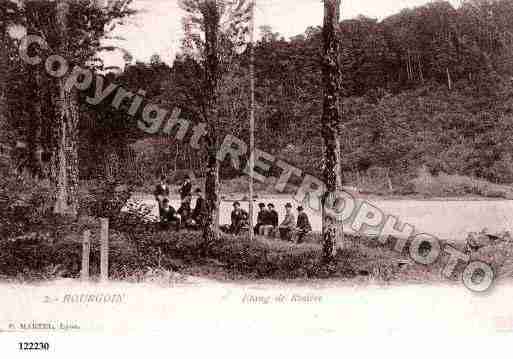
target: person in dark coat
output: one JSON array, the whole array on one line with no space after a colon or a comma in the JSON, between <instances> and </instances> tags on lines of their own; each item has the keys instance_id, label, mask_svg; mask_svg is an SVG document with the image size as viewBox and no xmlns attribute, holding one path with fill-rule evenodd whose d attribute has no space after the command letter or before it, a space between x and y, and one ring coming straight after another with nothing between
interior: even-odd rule
<instances>
[{"instance_id":1,"label":"person in dark coat","mask_svg":"<svg viewBox=\"0 0 513 359\"><path fill-rule=\"evenodd\" d=\"M258 235L261 231L262 227L266 225L268 221L269 212L266 207L265 203L260 203L259 205L259 209L260 209L257 216L257 223L254 229L254 233Z\"/></svg>"},{"instance_id":2,"label":"person in dark coat","mask_svg":"<svg viewBox=\"0 0 513 359\"><path fill-rule=\"evenodd\" d=\"M206 216L206 202L202 195L202 191L198 188L195 192L197 196L195 207L192 213L192 219L195 221L196 225L202 226L203 224L204 219Z\"/></svg>"},{"instance_id":3,"label":"person in dark coat","mask_svg":"<svg viewBox=\"0 0 513 359\"><path fill-rule=\"evenodd\" d=\"M183 200L180 207L178 210L178 213L181 217L182 222L187 226L188 226L192 214L190 197Z\"/></svg>"},{"instance_id":4,"label":"person in dark coat","mask_svg":"<svg viewBox=\"0 0 513 359\"><path fill-rule=\"evenodd\" d=\"M154 195L159 204L159 208L161 208L163 204L164 199L168 197L169 197L170 193L169 184L164 175L162 175L161 178L160 182L156 187L154 193Z\"/></svg>"},{"instance_id":5,"label":"person in dark coat","mask_svg":"<svg viewBox=\"0 0 513 359\"><path fill-rule=\"evenodd\" d=\"M192 188L192 184L189 176L186 176L184 181L180 189L180 195L182 203L185 199L186 200L191 197Z\"/></svg>"},{"instance_id":6,"label":"person in dark coat","mask_svg":"<svg viewBox=\"0 0 513 359\"><path fill-rule=\"evenodd\" d=\"M159 211L160 215L160 224L161 228L165 230L169 229L170 225L174 223L176 227L175 228L179 232L181 223L181 218L174 208L169 203L169 199L165 198L162 203L162 206Z\"/></svg>"},{"instance_id":7,"label":"person in dark coat","mask_svg":"<svg viewBox=\"0 0 513 359\"><path fill-rule=\"evenodd\" d=\"M275 209L274 205L270 202L267 207L268 207L267 214L265 222L265 224L263 227L263 234L264 236L275 237L276 235L277 228L279 223L279 218L278 213Z\"/></svg>"},{"instance_id":8,"label":"person in dark coat","mask_svg":"<svg viewBox=\"0 0 513 359\"><path fill-rule=\"evenodd\" d=\"M293 240L293 236L296 226L296 222L294 214L292 212L292 206L289 202L285 205L286 213L285 218L283 222L281 223L279 227L280 237L281 239L287 241L291 241Z\"/></svg>"},{"instance_id":9,"label":"person in dark coat","mask_svg":"<svg viewBox=\"0 0 513 359\"><path fill-rule=\"evenodd\" d=\"M278 213L275 209L274 204L270 203L269 202L268 207L269 213L267 221L267 224L272 226L274 227L278 227L279 222L279 218Z\"/></svg>"},{"instance_id":10,"label":"person in dark coat","mask_svg":"<svg viewBox=\"0 0 513 359\"><path fill-rule=\"evenodd\" d=\"M304 240L307 234L312 231L312 229L308 216L304 211L304 207L300 206L296 209L298 210L297 229L297 234L298 236L297 243L302 243Z\"/></svg>"},{"instance_id":11,"label":"person in dark coat","mask_svg":"<svg viewBox=\"0 0 513 359\"><path fill-rule=\"evenodd\" d=\"M248 217L248 213L245 211L240 207L240 203L236 201L233 205L234 209L231 214L231 221L230 232L236 235L238 235L243 228L247 226Z\"/></svg>"}]
</instances>

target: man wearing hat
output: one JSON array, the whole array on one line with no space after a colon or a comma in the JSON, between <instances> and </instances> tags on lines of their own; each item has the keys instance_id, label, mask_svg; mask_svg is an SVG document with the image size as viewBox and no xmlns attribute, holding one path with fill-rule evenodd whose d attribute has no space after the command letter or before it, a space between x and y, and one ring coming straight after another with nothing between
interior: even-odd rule
<instances>
[{"instance_id":1,"label":"man wearing hat","mask_svg":"<svg viewBox=\"0 0 513 359\"><path fill-rule=\"evenodd\" d=\"M245 211L240 207L240 203L237 201L232 204L234 208L231 214L231 221L230 232L236 235L240 233L241 229L247 226L248 215L246 211Z\"/></svg>"},{"instance_id":2,"label":"man wearing hat","mask_svg":"<svg viewBox=\"0 0 513 359\"><path fill-rule=\"evenodd\" d=\"M297 229L298 233L298 237L297 242L298 244L303 242L307 234L312 231L312 228L307 215L304 211L304 209L301 205L297 208L298 212Z\"/></svg>"},{"instance_id":3,"label":"man wearing hat","mask_svg":"<svg viewBox=\"0 0 513 359\"><path fill-rule=\"evenodd\" d=\"M279 218L278 213L275 209L274 205L270 202L267 207L268 207L265 220L265 224L260 227L260 231L263 236L270 237L274 238L276 236L276 232L279 224Z\"/></svg>"},{"instance_id":4,"label":"man wearing hat","mask_svg":"<svg viewBox=\"0 0 513 359\"><path fill-rule=\"evenodd\" d=\"M157 201L159 205L159 209L162 208L164 199L169 197L170 193L169 185L165 175L162 175L160 179L160 183L158 183L155 189L154 194L155 198Z\"/></svg>"},{"instance_id":5,"label":"man wearing hat","mask_svg":"<svg viewBox=\"0 0 513 359\"><path fill-rule=\"evenodd\" d=\"M262 231L264 226L267 224L269 214L265 204L260 202L259 207L259 211L257 217L257 223L254 229L254 233L257 234L263 235Z\"/></svg>"},{"instance_id":6,"label":"man wearing hat","mask_svg":"<svg viewBox=\"0 0 513 359\"><path fill-rule=\"evenodd\" d=\"M181 203L181 204L177 212L181 217L185 227L189 227L191 226L191 222L190 222L192 218L191 216L192 210L190 205L191 201L190 200L186 200Z\"/></svg>"},{"instance_id":7,"label":"man wearing hat","mask_svg":"<svg viewBox=\"0 0 513 359\"><path fill-rule=\"evenodd\" d=\"M192 184L189 176L187 174L183 183L181 186L180 191L181 202L182 201L183 202L189 200L190 202L192 188Z\"/></svg>"},{"instance_id":8,"label":"man wearing hat","mask_svg":"<svg viewBox=\"0 0 513 359\"><path fill-rule=\"evenodd\" d=\"M181 221L181 217L176 211L169 203L169 199L164 198L162 202L162 206L161 206L159 211L160 215L160 223L161 229L165 230L169 229L170 225L174 223L176 227L176 231L180 230Z\"/></svg>"},{"instance_id":9,"label":"man wearing hat","mask_svg":"<svg viewBox=\"0 0 513 359\"><path fill-rule=\"evenodd\" d=\"M282 240L291 241L293 240L293 236L294 230L296 226L296 223L294 215L292 212L292 206L289 202L285 206L285 208L286 212L284 221L283 221L279 227L280 237Z\"/></svg>"},{"instance_id":10,"label":"man wearing hat","mask_svg":"<svg viewBox=\"0 0 513 359\"><path fill-rule=\"evenodd\" d=\"M268 206L268 220L267 224L273 227L273 228L277 228L279 224L279 218L278 213L275 209L275 207L273 203L269 203Z\"/></svg>"},{"instance_id":11,"label":"man wearing hat","mask_svg":"<svg viewBox=\"0 0 513 359\"><path fill-rule=\"evenodd\" d=\"M192 218L194 221L196 225L198 225L202 226L203 224L204 219L206 216L206 211L207 213L205 199L203 198L201 189L197 188L195 192L197 196L195 207L192 213Z\"/></svg>"}]
</instances>

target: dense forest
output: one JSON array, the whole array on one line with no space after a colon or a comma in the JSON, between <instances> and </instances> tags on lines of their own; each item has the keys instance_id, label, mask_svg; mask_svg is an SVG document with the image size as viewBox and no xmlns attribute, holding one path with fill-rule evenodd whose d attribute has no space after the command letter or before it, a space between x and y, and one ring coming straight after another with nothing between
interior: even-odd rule
<instances>
[{"instance_id":1,"label":"dense forest","mask_svg":"<svg viewBox=\"0 0 513 359\"><path fill-rule=\"evenodd\" d=\"M339 63L342 74L340 122L342 170L347 184L373 173L399 185L414 177L420 167L428 168L432 174L445 173L477 177L498 183L513 183L512 147L510 139L513 134L513 22L513 2L508 0L493 1L471 0L456 8L447 2L439 1L403 11L380 21L362 16L339 23L340 44ZM321 135L322 87L319 61L322 42L320 27L310 27L302 33L287 40L268 26L263 26L255 48L256 86L256 147L283 158L307 172L319 176L322 170L323 144ZM83 101L87 93L80 93L78 100L81 116L79 126L79 147L80 177L85 180L108 176L145 182L161 172L195 169L200 177L204 154L163 136L151 136L136 128L140 112L131 117L109 106L92 106ZM128 53L124 69L105 69L96 53L101 50L100 39L105 36L104 26L114 18L124 19L126 12L99 17L92 8L83 10L71 26L72 36L80 37L85 28L92 34L81 51L72 49L80 62L105 73L107 78L134 92L145 90L145 101L159 104L171 110L175 107L182 108L182 116L196 122L202 121L200 105L202 74L197 60L190 52L186 40L172 65L162 62L156 54L149 63L135 62ZM0 47L1 142L13 146L20 141L28 145L15 159L20 163L31 164L31 157L40 158L52 144L52 127L44 125L55 115L55 106L48 106L55 84L21 61L18 56L19 39L13 38L9 18L17 16L16 6L11 2L3 2ZM218 98L218 115L223 131L248 140L249 76L249 56L247 51L227 57ZM37 29L52 39L54 28L40 12L52 10L39 8L32 11ZM235 178L239 173L221 168L222 178Z\"/></svg>"}]
</instances>

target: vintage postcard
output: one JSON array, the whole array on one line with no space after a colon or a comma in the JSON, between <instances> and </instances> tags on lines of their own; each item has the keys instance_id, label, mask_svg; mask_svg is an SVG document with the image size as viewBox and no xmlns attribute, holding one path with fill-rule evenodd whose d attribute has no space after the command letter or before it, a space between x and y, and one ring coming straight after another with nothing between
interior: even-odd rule
<instances>
[{"instance_id":1,"label":"vintage postcard","mask_svg":"<svg viewBox=\"0 0 513 359\"><path fill-rule=\"evenodd\" d=\"M296 336L310 338L421 335L501 335L513 333L513 309L509 304L513 289L513 1L509 0L378 0L0 0L0 337L17 337L5 350L14 353L57 353L61 336L123 336L128 345L132 336L160 334L197 339L218 337Z\"/></svg>"}]
</instances>

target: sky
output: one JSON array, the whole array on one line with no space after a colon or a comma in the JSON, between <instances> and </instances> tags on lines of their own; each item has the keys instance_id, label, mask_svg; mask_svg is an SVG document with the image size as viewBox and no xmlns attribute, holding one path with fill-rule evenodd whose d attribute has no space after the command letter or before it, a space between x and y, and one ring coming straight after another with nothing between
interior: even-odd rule
<instances>
[{"instance_id":1,"label":"sky","mask_svg":"<svg viewBox=\"0 0 513 359\"><path fill-rule=\"evenodd\" d=\"M128 50L136 60L148 61L152 54L159 54L164 61L171 64L180 45L183 34L181 23L183 12L179 9L177 0L134 0L134 7L142 11L130 20L128 24L118 27L114 34L124 37L125 41L114 43ZM302 33L309 26L321 25L323 8L321 0L256 0L257 5L256 18L256 26L271 25L274 31L280 33L286 38ZM357 0L349 1L342 0L342 19L353 18L360 15L381 19L397 12L404 8L418 6L430 2L429 0ZM123 54L119 52L101 54L107 66L123 66ZM455 6L459 5L460 0L449 1Z\"/></svg>"}]
</instances>

